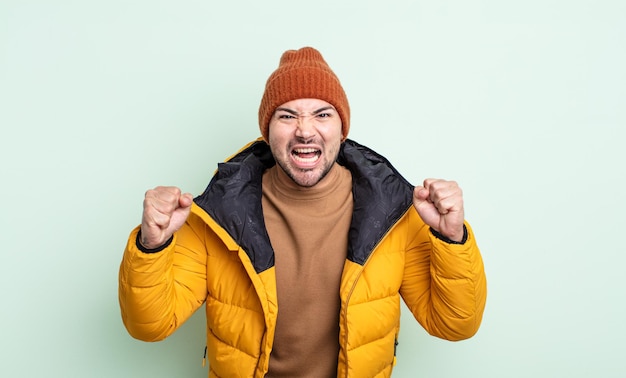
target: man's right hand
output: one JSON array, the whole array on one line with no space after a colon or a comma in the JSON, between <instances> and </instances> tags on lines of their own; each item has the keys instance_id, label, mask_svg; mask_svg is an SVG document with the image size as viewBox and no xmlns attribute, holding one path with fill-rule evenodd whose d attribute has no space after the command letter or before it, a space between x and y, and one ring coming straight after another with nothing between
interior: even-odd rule
<instances>
[{"instance_id":1,"label":"man's right hand","mask_svg":"<svg viewBox=\"0 0 626 378\"><path fill-rule=\"evenodd\" d=\"M147 249L154 249L160 247L166 243L175 232L182 227L190 212L193 201L193 196L189 193L181 194L180 188L174 187L168 187L160 186L153 189L146 191L143 206L143 212L141 228L141 237L140 241L141 245Z\"/></svg>"}]
</instances>

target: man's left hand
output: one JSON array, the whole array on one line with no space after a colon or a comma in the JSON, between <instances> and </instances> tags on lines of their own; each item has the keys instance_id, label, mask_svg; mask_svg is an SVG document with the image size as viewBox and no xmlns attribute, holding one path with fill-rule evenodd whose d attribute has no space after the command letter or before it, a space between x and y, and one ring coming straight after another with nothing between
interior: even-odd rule
<instances>
[{"instance_id":1,"label":"man's left hand","mask_svg":"<svg viewBox=\"0 0 626 378\"><path fill-rule=\"evenodd\" d=\"M464 211L462 191L456 182L437 179L426 179L422 186L416 186L413 193L413 204L423 221L433 229L448 238L454 241L459 242L463 241L464 231L463 225L464 221Z\"/></svg>"}]
</instances>

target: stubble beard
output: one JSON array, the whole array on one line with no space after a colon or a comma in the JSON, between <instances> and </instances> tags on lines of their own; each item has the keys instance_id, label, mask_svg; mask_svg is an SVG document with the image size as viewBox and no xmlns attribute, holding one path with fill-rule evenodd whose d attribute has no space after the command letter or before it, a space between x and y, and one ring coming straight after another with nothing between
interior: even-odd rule
<instances>
[{"instance_id":1,"label":"stubble beard","mask_svg":"<svg viewBox=\"0 0 626 378\"><path fill-rule=\"evenodd\" d=\"M330 153L334 155L333 159L324 162L321 167L309 169L301 169L290 165L289 161L292 148L289 146L287 153L286 159L283 163L277 159L275 159L280 167L294 183L302 187L309 188L315 186L325 178L331 170L337 159L339 152L340 145L334 151L329 151L324 148L322 158L324 157L326 153Z\"/></svg>"},{"instance_id":2,"label":"stubble beard","mask_svg":"<svg viewBox=\"0 0 626 378\"><path fill-rule=\"evenodd\" d=\"M315 169L301 169L290 167L284 167L280 161L277 161L277 163L280 167L293 182L299 186L308 188L312 187L316 185L325 178L332 168L334 164L334 161L332 161L323 166L320 173L317 176L315 173ZM300 175L296 174L300 172Z\"/></svg>"}]
</instances>

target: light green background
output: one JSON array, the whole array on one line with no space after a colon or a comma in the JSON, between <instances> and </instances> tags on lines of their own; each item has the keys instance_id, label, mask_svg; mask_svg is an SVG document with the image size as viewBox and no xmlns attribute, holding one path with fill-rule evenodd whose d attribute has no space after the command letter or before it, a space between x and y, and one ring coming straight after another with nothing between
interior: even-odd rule
<instances>
[{"instance_id":1,"label":"light green background","mask_svg":"<svg viewBox=\"0 0 626 378\"><path fill-rule=\"evenodd\" d=\"M383 1L110 1L54 1L6 0L0 1L0 82L1 168L0 253L2 377L205 377L208 371L200 366L204 347L204 315L200 311L169 340L151 344L130 339L121 324L117 299L117 270L128 233L139 222L144 191L159 184L176 185L197 195L204 189L217 163L259 134L255 118L266 77L275 69L282 51L309 45L319 48L340 78L349 96L353 117L350 137L385 154L413 184L430 176L457 180L464 189L467 217L476 231L488 274L489 296L482 328L474 338L456 344L430 337L404 312L395 377L626 377L625 347L626 331L625 239L626 1L493 0Z\"/></svg>"}]
</instances>

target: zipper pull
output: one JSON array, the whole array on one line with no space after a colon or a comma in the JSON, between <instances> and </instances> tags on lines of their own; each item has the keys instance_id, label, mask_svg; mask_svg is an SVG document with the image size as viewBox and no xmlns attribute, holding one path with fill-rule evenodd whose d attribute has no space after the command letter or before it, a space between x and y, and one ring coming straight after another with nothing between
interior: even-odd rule
<instances>
[{"instance_id":1,"label":"zipper pull","mask_svg":"<svg viewBox=\"0 0 626 378\"><path fill-rule=\"evenodd\" d=\"M203 368L206 367L206 360L207 350L207 346L205 346L204 355L202 361L202 366Z\"/></svg>"},{"instance_id":2,"label":"zipper pull","mask_svg":"<svg viewBox=\"0 0 626 378\"><path fill-rule=\"evenodd\" d=\"M397 362L397 347L399 343L397 338L396 336L394 343L394 348L393 365L391 365L395 367Z\"/></svg>"}]
</instances>

